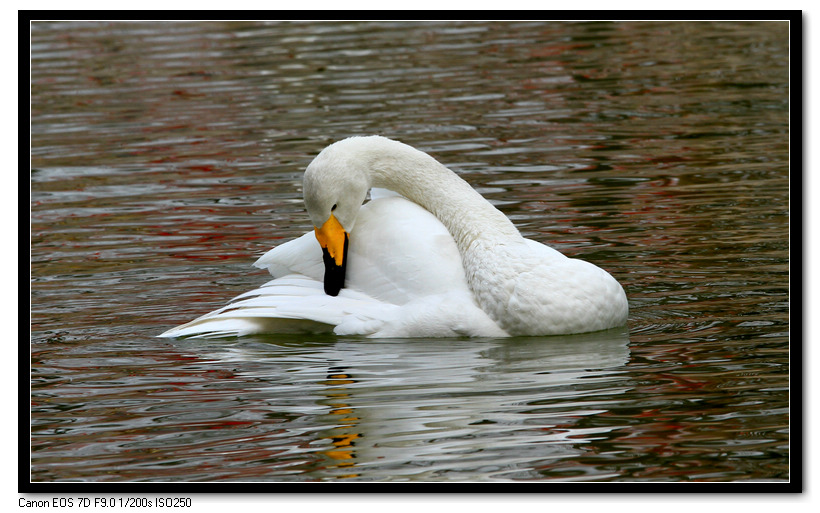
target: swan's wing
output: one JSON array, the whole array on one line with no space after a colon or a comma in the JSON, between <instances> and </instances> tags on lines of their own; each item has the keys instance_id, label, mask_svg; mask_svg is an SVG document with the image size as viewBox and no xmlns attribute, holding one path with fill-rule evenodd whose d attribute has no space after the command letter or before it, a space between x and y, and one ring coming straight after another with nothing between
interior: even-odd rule
<instances>
[{"instance_id":1,"label":"swan's wing","mask_svg":"<svg viewBox=\"0 0 820 513\"><path fill-rule=\"evenodd\" d=\"M258 289L242 294L223 307L188 323L167 331L160 336L171 337L213 338L268 333L330 333L377 337L415 337L508 336L474 302L471 297L459 291L429 296L401 305L395 305L380 301L352 289L342 289L337 297L324 294L322 283L300 275L288 275L271 281Z\"/></svg>"},{"instance_id":2,"label":"swan's wing","mask_svg":"<svg viewBox=\"0 0 820 513\"><path fill-rule=\"evenodd\" d=\"M322 250L313 232L308 232L300 237L271 249L258 259L253 265L258 268L268 269L272 276L277 277L293 274L300 274L322 283L324 268L322 260Z\"/></svg>"},{"instance_id":3,"label":"swan's wing","mask_svg":"<svg viewBox=\"0 0 820 513\"><path fill-rule=\"evenodd\" d=\"M317 332L384 337L427 336L503 336L507 335L477 306L467 283L460 255L452 237L438 219L417 204L394 194L378 196L360 209L355 229L350 235L346 284L337 297L324 294L322 253L320 245L312 232L274 248L258 259L254 266L268 269L275 279L257 289L239 296L224 307L164 333L166 337L212 337L239 336L258 333Z\"/></svg>"},{"instance_id":4,"label":"swan's wing","mask_svg":"<svg viewBox=\"0 0 820 513\"><path fill-rule=\"evenodd\" d=\"M309 232L296 239L272 248L254 263L255 267L268 269L275 279L256 289L240 295L223 307L163 333L161 337L179 337L212 338L267 333L315 333L330 332L342 325L347 334L367 335L377 331L384 323L383 317L388 317L394 306L377 300L353 289L345 289L336 297L328 296L323 290L323 277L324 269L321 248L313 233Z\"/></svg>"},{"instance_id":5,"label":"swan's wing","mask_svg":"<svg viewBox=\"0 0 820 513\"><path fill-rule=\"evenodd\" d=\"M455 290L469 292L461 257L454 240L444 225L428 211L403 197L393 195L374 200L364 205L360 211L355 228L350 235L349 259L345 286L362 292L372 297L394 304L403 304L428 297L451 292Z\"/></svg>"},{"instance_id":6,"label":"swan's wing","mask_svg":"<svg viewBox=\"0 0 820 513\"><path fill-rule=\"evenodd\" d=\"M345 288L354 290L390 304L404 304L412 300L455 290L469 291L460 255L451 235L438 219L420 206L387 190L380 190L386 194L365 204L359 212L355 228L350 235L348 262ZM321 247L311 231L296 239L271 249L255 262L254 266L268 270L274 278L290 274L303 275L322 283L324 271Z\"/></svg>"},{"instance_id":7,"label":"swan's wing","mask_svg":"<svg viewBox=\"0 0 820 513\"><path fill-rule=\"evenodd\" d=\"M238 296L225 306L185 324L167 331L161 337L199 337L208 338L266 333L315 333L339 331L340 327L345 334L369 335L378 331L397 307L374 299L353 290L343 290L337 297L325 295L321 282L302 275L292 274L271 281L259 288Z\"/></svg>"}]
</instances>

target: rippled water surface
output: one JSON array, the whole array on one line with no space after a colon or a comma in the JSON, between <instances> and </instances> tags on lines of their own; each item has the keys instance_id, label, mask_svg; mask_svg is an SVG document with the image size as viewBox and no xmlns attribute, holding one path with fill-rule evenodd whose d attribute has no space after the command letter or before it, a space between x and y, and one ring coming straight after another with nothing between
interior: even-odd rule
<instances>
[{"instance_id":1,"label":"rippled water surface","mask_svg":"<svg viewBox=\"0 0 820 513\"><path fill-rule=\"evenodd\" d=\"M36 22L31 27L31 481L789 481L789 28L787 22L589 23L527 22L212 22L166 23ZM349 135L380 133L425 150L460 174L514 221L524 235L605 268L625 286L631 315L627 328L578 336L545 338L376 340L335 337L260 336L208 341L158 339L157 334L225 304L230 298L268 281L268 274L250 266L259 254L312 228L302 202L301 175L308 162L326 145Z\"/></svg>"}]
</instances>

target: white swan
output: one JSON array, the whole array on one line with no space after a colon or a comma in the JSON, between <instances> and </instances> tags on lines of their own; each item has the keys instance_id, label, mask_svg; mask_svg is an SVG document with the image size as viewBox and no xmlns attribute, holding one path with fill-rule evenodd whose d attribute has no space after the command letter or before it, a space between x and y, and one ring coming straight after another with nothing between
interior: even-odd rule
<instances>
[{"instance_id":1,"label":"white swan","mask_svg":"<svg viewBox=\"0 0 820 513\"><path fill-rule=\"evenodd\" d=\"M225 307L161 334L165 337L196 336L203 337L236 336L257 333L332 331L340 335L362 335L374 337L424 337L550 335L590 332L625 325L628 313L627 298L620 284L605 271L585 261L569 258L545 245L523 238L510 220L457 175L425 153L397 141L378 136L346 138L327 147L307 167L304 178L305 204L316 231L272 249L253 265L268 269L275 279L256 290L240 295ZM364 203L369 190L372 200Z\"/></svg>"}]
</instances>

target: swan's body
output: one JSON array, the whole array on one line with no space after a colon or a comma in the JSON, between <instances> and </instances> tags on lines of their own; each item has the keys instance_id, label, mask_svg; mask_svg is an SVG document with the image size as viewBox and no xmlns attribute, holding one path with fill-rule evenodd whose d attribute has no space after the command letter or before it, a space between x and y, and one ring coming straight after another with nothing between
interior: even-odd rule
<instances>
[{"instance_id":1,"label":"swan's body","mask_svg":"<svg viewBox=\"0 0 820 513\"><path fill-rule=\"evenodd\" d=\"M304 181L305 201L316 231L270 250L254 264L267 269L277 278L257 290L239 296L228 306L167 332L161 336L225 336L266 332L321 331L379 337L415 337L546 335L581 333L621 326L626 322L628 307L623 289L607 272L587 262L569 258L542 244L523 238L510 220L455 174L427 154L395 141L376 136L344 139L324 149L307 168ZM370 188L384 188L401 195L373 191L373 200L362 205ZM330 273L341 269L341 279Z\"/></svg>"}]
</instances>

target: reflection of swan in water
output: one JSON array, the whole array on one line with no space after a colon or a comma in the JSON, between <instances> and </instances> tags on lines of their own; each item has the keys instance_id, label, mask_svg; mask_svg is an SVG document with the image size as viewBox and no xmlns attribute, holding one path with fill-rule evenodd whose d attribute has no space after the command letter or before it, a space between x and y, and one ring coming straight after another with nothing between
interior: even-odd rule
<instances>
[{"instance_id":1,"label":"reflection of swan in water","mask_svg":"<svg viewBox=\"0 0 820 513\"><path fill-rule=\"evenodd\" d=\"M627 300L621 285L605 271L588 262L567 257L549 246L523 238L512 222L457 175L425 153L404 144L381 137L351 137L326 147L308 166L304 180L305 203L316 231L270 250L255 265L269 270L277 278L260 288L237 297L233 303L160 335L167 337L205 337L306 331L377 337L537 336L587 332L623 326L627 318ZM375 199L363 206L368 190Z\"/></svg>"},{"instance_id":2,"label":"reflection of swan in water","mask_svg":"<svg viewBox=\"0 0 820 513\"><path fill-rule=\"evenodd\" d=\"M271 410L313 418L315 440L300 446L315 456L322 453L323 462L308 472L311 478L442 479L474 479L477 467L484 476L503 479L520 472L525 479L537 478L532 462L548 464L555 459L576 456L584 451L577 447L606 432L609 428L584 429L576 426L580 419L605 412L616 397L628 389L617 370L629 361L628 334L620 329L581 335L540 338L424 340L337 340L324 346L290 347L278 355L274 345L270 352L256 343L250 353L237 346L230 358L243 361L243 368L254 367L256 376L277 376L273 387L256 391L268 395ZM281 381L286 370L299 381Z\"/></svg>"}]
</instances>

